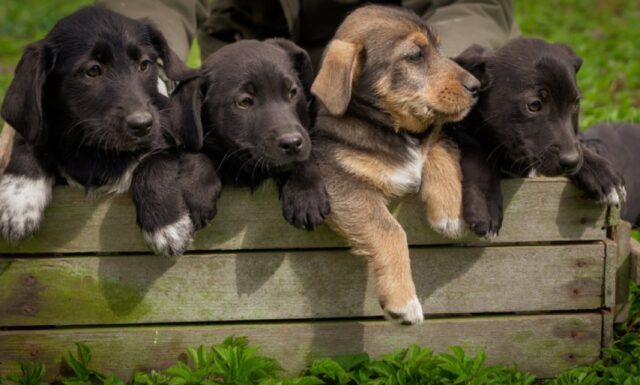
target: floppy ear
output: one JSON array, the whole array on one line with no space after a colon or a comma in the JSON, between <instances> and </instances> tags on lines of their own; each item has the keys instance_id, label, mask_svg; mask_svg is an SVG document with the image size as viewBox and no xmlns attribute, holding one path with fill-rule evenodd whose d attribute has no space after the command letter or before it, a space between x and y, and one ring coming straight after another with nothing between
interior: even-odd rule
<instances>
[{"instance_id":1,"label":"floppy ear","mask_svg":"<svg viewBox=\"0 0 640 385\"><path fill-rule=\"evenodd\" d=\"M473 44L455 58L453 60L459 65L476 77L481 83L481 89L485 89L490 86L491 80L486 69L487 60L490 54L490 50L477 44Z\"/></svg>"},{"instance_id":2,"label":"floppy ear","mask_svg":"<svg viewBox=\"0 0 640 385\"><path fill-rule=\"evenodd\" d=\"M361 45L334 39L329 44L325 51L321 66L318 74L311 88L312 93L317 97L332 115L337 116L343 115L349 104L353 86L361 66L360 53L362 49Z\"/></svg>"},{"instance_id":3,"label":"floppy ear","mask_svg":"<svg viewBox=\"0 0 640 385\"><path fill-rule=\"evenodd\" d=\"M556 43L553 45L557 47L568 56L570 61L574 68L577 74L583 62L582 58L575 53L571 47L565 44L561 43Z\"/></svg>"},{"instance_id":4,"label":"floppy ear","mask_svg":"<svg viewBox=\"0 0 640 385\"><path fill-rule=\"evenodd\" d=\"M171 97L171 115L172 129L177 135L180 140L188 150L196 152L201 150L203 145L203 130L201 112L204 95L202 88L203 80L199 77L187 81L181 82Z\"/></svg>"},{"instance_id":5,"label":"floppy ear","mask_svg":"<svg viewBox=\"0 0 640 385\"><path fill-rule=\"evenodd\" d=\"M307 100L311 100L311 88L314 78L314 73L312 64L309 55L305 50L289 40L276 38L272 39L269 39L264 42L275 45L285 50L294 66L294 67L303 86Z\"/></svg>"},{"instance_id":6,"label":"floppy ear","mask_svg":"<svg viewBox=\"0 0 640 385\"><path fill-rule=\"evenodd\" d=\"M55 57L48 58L47 49L43 41L39 41L26 47L15 71L15 75L7 91L2 107L2 117L19 133L23 136L28 143L35 144L45 139L45 129L44 112L42 103L43 89L46 78L54 64Z\"/></svg>"},{"instance_id":7,"label":"floppy ear","mask_svg":"<svg viewBox=\"0 0 640 385\"><path fill-rule=\"evenodd\" d=\"M171 80L180 81L190 79L196 76L197 71L189 68L185 64L169 46L165 37L154 25L149 22L145 22L145 27L151 43L158 53L163 62L163 67L166 74Z\"/></svg>"}]
</instances>

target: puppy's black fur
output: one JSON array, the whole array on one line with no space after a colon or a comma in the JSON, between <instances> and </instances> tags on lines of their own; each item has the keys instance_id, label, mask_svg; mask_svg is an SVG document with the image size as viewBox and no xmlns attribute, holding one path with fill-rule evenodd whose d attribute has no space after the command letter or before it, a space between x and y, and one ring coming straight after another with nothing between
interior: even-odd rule
<instances>
[{"instance_id":1,"label":"puppy's black fur","mask_svg":"<svg viewBox=\"0 0 640 385\"><path fill-rule=\"evenodd\" d=\"M313 70L307 53L290 41L279 39L273 39L262 42L249 40L237 42L221 49L207 58L203 65L199 78L180 84L173 97L181 103L183 112L181 123L192 131L203 131L204 150L214 162L224 185L237 185L255 188L268 178L274 178L279 188L284 218L296 227L311 230L321 223L329 212L329 201L312 151L309 131L314 121L313 100L310 89L313 78Z\"/></svg>"},{"instance_id":2,"label":"puppy's black fur","mask_svg":"<svg viewBox=\"0 0 640 385\"><path fill-rule=\"evenodd\" d=\"M158 63L161 59L168 78L182 81L195 75L171 51L161 33L149 23L134 20L101 8L88 7L60 20L45 38L27 47L19 64L2 106L2 116L17 132L11 159L0 183L0 196L8 197L0 207L0 230L5 238L16 240L31 236L39 228L43 212L50 199L52 185L56 182L78 185L88 191L123 192L131 185L139 224L152 247L157 251L171 255L179 253L185 248L194 226L188 219L189 202L184 199L182 189L176 183L181 164L193 161L191 156L180 161L177 148L198 149L199 135L171 125L165 115L169 109L169 99L158 92ZM179 222L179 229L170 227Z\"/></svg>"},{"instance_id":3,"label":"puppy's black fur","mask_svg":"<svg viewBox=\"0 0 640 385\"><path fill-rule=\"evenodd\" d=\"M624 180L627 193L627 201L622 205L621 217L632 224L636 228L640 226L640 166L640 125L628 123L601 123L590 128L582 135L581 140L586 146L611 162L614 168L621 173Z\"/></svg>"},{"instance_id":4,"label":"puppy's black fur","mask_svg":"<svg viewBox=\"0 0 640 385\"><path fill-rule=\"evenodd\" d=\"M583 62L567 45L551 44L539 39L517 39L492 53L478 46L472 46L455 59L458 63L477 77L482 83L478 104L462 123L448 126L447 131L457 141L462 153L464 216L471 229L480 236L492 236L497 234L502 220L502 198L499 182L501 177L550 176L567 175L592 198L609 203L619 203L624 192L622 179L605 159L581 144L577 137L580 93L576 83L576 74Z\"/></svg>"}]
</instances>

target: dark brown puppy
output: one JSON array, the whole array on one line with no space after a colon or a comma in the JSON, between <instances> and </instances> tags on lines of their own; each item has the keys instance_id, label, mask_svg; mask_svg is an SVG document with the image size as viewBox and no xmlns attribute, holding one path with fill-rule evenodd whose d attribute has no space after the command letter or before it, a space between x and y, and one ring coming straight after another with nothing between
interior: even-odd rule
<instances>
[{"instance_id":1,"label":"dark brown puppy","mask_svg":"<svg viewBox=\"0 0 640 385\"><path fill-rule=\"evenodd\" d=\"M414 324L423 321L423 314L411 275L408 245L405 232L386 207L388 199L420 191L426 206L427 218L435 229L449 236L458 236L462 230L461 209L461 174L456 147L439 139L439 130L443 123L462 119L475 103L479 81L439 52L437 36L412 12L396 7L366 6L348 16L325 51L321 68L311 90L324 106L318 114L316 146L322 173L330 198L332 210L329 221L351 244L354 253L371 257L375 271L377 293L386 315L404 324Z\"/></svg>"}]
</instances>

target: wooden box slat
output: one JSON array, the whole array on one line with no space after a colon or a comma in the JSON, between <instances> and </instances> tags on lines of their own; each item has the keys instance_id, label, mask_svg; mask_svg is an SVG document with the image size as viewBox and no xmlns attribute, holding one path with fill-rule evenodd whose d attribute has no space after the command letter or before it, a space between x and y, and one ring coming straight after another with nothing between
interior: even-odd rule
<instances>
[{"instance_id":1,"label":"wooden box slat","mask_svg":"<svg viewBox=\"0 0 640 385\"><path fill-rule=\"evenodd\" d=\"M13 245L0 240L0 253L44 253L149 252L135 223L134 209L128 196L87 200L81 190L67 188L55 188L53 203L47 211L45 221L39 234L33 239ZM565 179L561 178L509 179L503 182L505 209L504 223L500 235L494 242L537 242L605 239L605 229L606 207L582 198L582 193ZM270 185L265 185L252 195L248 189L226 188L219 203L219 216L203 231L199 232L193 245L192 250L290 249L342 247L346 244L325 225L310 233L294 228L284 221L275 189ZM409 242L413 245L445 244L482 241L469 234L463 239L454 241L442 237L430 230L422 214L424 210L417 197L410 197L391 204L391 209L407 231Z\"/></svg>"},{"instance_id":2,"label":"wooden box slat","mask_svg":"<svg viewBox=\"0 0 640 385\"><path fill-rule=\"evenodd\" d=\"M540 377L551 377L576 365L591 363L600 357L602 316L598 313L551 315L482 317L429 320L420 326L402 327L382 321L351 321L255 325L251 324L196 326L173 326L20 331L0 331L0 372L17 372L16 362L30 359L44 362L47 366L47 374L50 379L59 371L61 358L67 350L75 350L74 341L84 342L92 348L94 368L128 378L134 369L162 369L174 363L187 347L220 343L227 335L248 336L251 343L261 345L262 353L276 358L290 374L296 373L313 359L328 356L366 352L375 357L414 344L430 347L436 351L443 351L452 345L460 345L471 354L483 348L487 354L487 364L516 362L520 369L532 372Z\"/></svg>"},{"instance_id":3,"label":"wooden box slat","mask_svg":"<svg viewBox=\"0 0 640 385\"><path fill-rule=\"evenodd\" d=\"M252 252L205 255L185 255L174 263L156 256L67 257L14 259L0 262L0 326L75 325L188 322L362 317L382 315L375 293L372 274L368 273L365 258L352 256L342 250L297 252ZM604 245L601 241L588 244L547 246L412 248L413 276L426 314L440 314L506 312L531 312L597 309L603 305Z\"/></svg>"}]
</instances>

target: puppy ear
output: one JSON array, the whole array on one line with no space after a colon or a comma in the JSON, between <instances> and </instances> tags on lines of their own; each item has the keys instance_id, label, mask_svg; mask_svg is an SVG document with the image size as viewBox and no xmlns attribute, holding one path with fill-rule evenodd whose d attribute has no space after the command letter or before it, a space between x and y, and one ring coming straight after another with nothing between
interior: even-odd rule
<instances>
[{"instance_id":1,"label":"puppy ear","mask_svg":"<svg viewBox=\"0 0 640 385\"><path fill-rule=\"evenodd\" d=\"M55 59L53 55L49 57L44 41L40 41L26 47L15 71L15 75L7 91L2 107L2 117L19 133L23 136L28 143L35 144L44 139L45 124L43 107L42 103L43 89L47 75L53 67Z\"/></svg>"},{"instance_id":2,"label":"puppy ear","mask_svg":"<svg viewBox=\"0 0 640 385\"><path fill-rule=\"evenodd\" d=\"M481 83L481 88L486 89L490 84L490 78L486 69L487 60L490 54L490 50L477 44L473 44L455 58L453 60L459 65L476 77Z\"/></svg>"},{"instance_id":3,"label":"puppy ear","mask_svg":"<svg viewBox=\"0 0 640 385\"><path fill-rule=\"evenodd\" d=\"M349 104L353 86L361 66L360 54L362 49L362 45L347 42L342 40L334 39L330 43L326 49L319 72L311 88L312 91L332 115L339 116L344 114Z\"/></svg>"},{"instance_id":4,"label":"puppy ear","mask_svg":"<svg viewBox=\"0 0 640 385\"><path fill-rule=\"evenodd\" d=\"M190 79L196 76L197 71L189 68L185 64L169 46L165 37L154 25L147 21L145 23L145 27L151 43L158 53L163 62L163 68L169 79L177 81L182 81Z\"/></svg>"},{"instance_id":5,"label":"puppy ear","mask_svg":"<svg viewBox=\"0 0 640 385\"><path fill-rule=\"evenodd\" d=\"M201 150L203 145L203 130L201 113L204 94L202 88L203 80L199 77L187 81L181 82L174 92L171 97L171 105L170 109L172 126L172 131L176 133L179 140L188 150L196 152Z\"/></svg>"},{"instance_id":6,"label":"puppy ear","mask_svg":"<svg viewBox=\"0 0 640 385\"><path fill-rule=\"evenodd\" d=\"M304 89L305 94L308 100L311 98L311 88L314 78L314 72L310 57L305 50L289 40L275 38L273 39L269 39L264 42L275 45L285 50L289 56L292 62Z\"/></svg>"},{"instance_id":7,"label":"puppy ear","mask_svg":"<svg viewBox=\"0 0 640 385\"><path fill-rule=\"evenodd\" d=\"M554 46L558 47L561 51L567 55L577 74L583 62L582 58L575 53L571 47L565 44L561 43L555 43Z\"/></svg>"}]
</instances>

